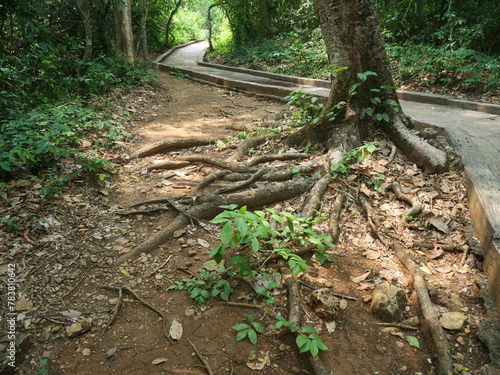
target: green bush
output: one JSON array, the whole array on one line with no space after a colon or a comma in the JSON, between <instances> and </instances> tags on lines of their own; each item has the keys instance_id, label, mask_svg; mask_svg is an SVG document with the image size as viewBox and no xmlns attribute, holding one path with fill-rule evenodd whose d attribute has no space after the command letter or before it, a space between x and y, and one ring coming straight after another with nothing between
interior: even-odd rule
<instances>
[{"instance_id":1,"label":"green bush","mask_svg":"<svg viewBox=\"0 0 500 375\"><path fill-rule=\"evenodd\" d=\"M430 86L437 86L442 88L441 92L446 93L447 88L458 87L465 91L474 92L484 92L497 89L500 84L500 63L497 58L464 48L452 50L425 45L416 45L408 43L403 46L392 44L387 48L390 59L394 77L397 85L408 83L414 83L423 87Z\"/></svg>"},{"instance_id":2,"label":"green bush","mask_svg":"<svg viewBox=\"0 0 500 375\"><path fill-rule=\"evenodd\" d=\"M14 119L0 124L0 171L7 172L17 168L34 171L53 166L58 160L69 157L78 157L83 160L95 159L81 155L78 149L78 143L85 137L94 141L95 146L105 146L110 145L128 135L122 128L118 122L105 113L95 111L91 108L83 107L81 103L76 102L71 104L62 104L55 106L43 106L20 115Z\"/></svg>"}]
</instances>

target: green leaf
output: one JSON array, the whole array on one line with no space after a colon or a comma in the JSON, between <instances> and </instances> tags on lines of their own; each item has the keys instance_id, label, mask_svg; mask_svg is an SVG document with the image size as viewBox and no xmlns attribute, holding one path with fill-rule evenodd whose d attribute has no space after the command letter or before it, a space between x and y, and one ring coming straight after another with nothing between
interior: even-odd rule
<instances>
[{"instance_id":1,"label":"green leaf","mask_svg":"<svg viewBox=\"0 0 500 375\"><path fill-rule=\"evenodd\" d=\"M304 353L303 352L309 351L310 340L309 339L306 335L300 334L302 335L297 336L296 341L297 346L299 349L300 353Z\"/></svg>"},{"instance_id":2,"label":"green leaf","mask_svg":"<svg viewBox=\"0 0 500 375\"><path fill-rule=\"evenodd\" d=\"M301 331L303 333L316 333L317 331L312 327L308 326L304 326Z\"/></svg>"},{"instance_id":3,"label":"green leaf","mask_svg":"<svg viewBox=\"0 0 500 375\"><path fill-rule=\"evenodd\" d=\"M248 324L244 323L240 323L233 326L232 329L238 331L248 330L251 327Z\"/></svg>"},{"instance_id":4,"label":"green leaf","mask_svg":"<svg viewBox=\"0 0 500 375\"><path fill-rule=\"evenodd\" d=\"M239 231L241 236L243 237L247 234L248 230L248 226L246 222L243 218L240 217L235 219L235 226L238 231Z\"/></svg>"},{"instance_id":5,"label":"green leaf","mask_svg":"<svg viewBox=\"0 0 500 375\"><path fill-rule=\"evenodd\" d=\"M413 336L407 336L407 339L406 339L410 346L412 346L420 349L420 343L417 337Z\"/></svg>"},{"instance_id":6,"label":"green leaf","mask_svg":"<svg viewBox=\"0 0 500 375\"><path fill-rule=\"evenodd\" d=\"M254 345L258 344L257 343L257 334L254 330L250 329L248 331L248 337L250 342Z\"/></svg>"},{"instance_id":7,"label":"green leaf","mask_svg":"<svg viewBox=\"0 0 500 375\"><path fill-rule=\"evenodd\" d=\"M226 244L232 239L233 235L233 230L231 222L228 221L223 227L220 232L221 243Z\"/></svg>"},{"instance_id":8,"label":"green leaf","mask_svg":"<svg viewBox=\"0 0 500 375\"><path fill-rule=\"evenodd\" d=\"M371 154L375 151L377 147L376 144L371 143L367 145L366 150Z\"/></svg>"},{"instance_id":9,"label":"green leaf","mask_svg":"<svg viewBox=\"0 0 500 375\"><path fill-rule=\"evenodd\" d=\"M256 332L257 331L259 333L264 333L264 329L263 328L259 323L255 322L253 322L252 325Z\"/></svg>"},{"instance_id":10,"label":"green leaf","mask_svg":"<svg viewBox=\"0 0 500 375\"><path fill-rule=\"evenodd\" d=\"M309 347L309 351L312 356L315 357L318 355L319 351L318 346L317 348L317 343L314 341L310 341Z\"/></svg>"},{"instance_id":11,"label":"green leaf","mask_svg":"<svg viewBox=\"0 0 500 375\"><path fill-rule=\"evenodd\" d=\"M236 341L240 341L244 339L248 334L248 330L242 330L238 332L236 336Z\"/></svg>"}]
</instances>

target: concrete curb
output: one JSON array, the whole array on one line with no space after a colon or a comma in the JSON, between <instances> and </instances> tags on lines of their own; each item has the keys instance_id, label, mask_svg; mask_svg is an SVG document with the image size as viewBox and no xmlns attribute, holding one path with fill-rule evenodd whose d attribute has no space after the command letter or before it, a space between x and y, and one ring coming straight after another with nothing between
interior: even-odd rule
<instances>
[{"instance_id":1,"label":"concrete curb","mask_svg":"<svg viewBox=\"0 0 500 375\"><path fill-rule=\"evenodd\" d=\"M442 105L498 115L500 115L500 105L470 101L459 100L449 96L401 90L397 90L397 95L400 100L412 101L429 104ZM273 73L243 68L229 66L204 62L206 51L198 58L198 65L215 69L231 71L249 74L286 82L291 82L297 84L307 85L330 89L330 81L326 80L312 79Z\"/></svg>"}]
</instances>

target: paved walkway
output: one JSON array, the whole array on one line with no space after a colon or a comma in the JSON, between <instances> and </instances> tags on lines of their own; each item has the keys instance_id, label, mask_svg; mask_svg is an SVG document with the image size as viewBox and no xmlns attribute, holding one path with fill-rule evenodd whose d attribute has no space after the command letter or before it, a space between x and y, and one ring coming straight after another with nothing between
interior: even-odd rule
<instances>
[{"instance_id":1,"label":"paved walkway","mask_svg":"<svg viewBox=\"0 0 500 375\"><path fill-rule=\"evenodd\" d=\"M450 141L462 156L465 168L468 184L469 203L472 217L485 252L485 266L496 302L497 311L500 311L500 106L473 102L455 100L450 97L403 91L397 91L404 112L413 118L417 125L421 127L433 126L443 131ZM187 74L191 78L222 86L274 97L283 98L292 91L299 90L321 97L328 97L329 89L329 82L274 74L213 64L204 63L202 59L205 51L208 47L208 42L195 42L168 51L158 58L155 62L161 70L175 71Z\"/></svg>"}]
</instances>

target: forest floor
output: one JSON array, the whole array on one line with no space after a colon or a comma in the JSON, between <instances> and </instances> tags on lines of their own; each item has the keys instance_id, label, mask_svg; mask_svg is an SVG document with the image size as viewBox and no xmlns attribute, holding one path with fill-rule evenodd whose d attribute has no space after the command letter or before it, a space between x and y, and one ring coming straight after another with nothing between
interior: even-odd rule
<instances>
[{"instance_id":1,"label":"forest floor","mask_svg":"<svg viewBox=\"0 0 500 375\"><path fill-rule=\"evenodd\" d=\"M287 317L287 291L281 280L271 293L276 303L267 306L252 285L240 278L232 278L230 304L211 298L204 308L188 297L186 290L168 290L178 280L200 276L200 268L209 261L209 252L219 244L220 226L207 221L195 222L174 233L174 237L154 251L114 267L116 260L170 223L178 214L167 205L154 206L143 203L156 198L192 197L193 202L203 194L195 186L214 170L195 162L176 169L155 169L150 167L167 157L164 153L133 159L125 157L153 142L177 138L218 138L216 143L168 152L168 159L180 159L185 155L208 155L223 161L241 141L259 132L288 130L289 110L281 103L161 74L159 83L121 95L125 103L117 111L131 113L128 129L134 140L108 152L110 159L123 165L120 171L104 181L73 180L60 196L50 201L39 198L40 186L35 180L12 180L9 194L0 198L0 209L22 224L17 231L1 231L0 275L7 274L7 264L15 264L18 281L18 334L28 334L26 358L18 373L77 374L209 374L200 357L205 359L213 374L315 374L305 354L298 354L293 334L277 334L275 314ZM380 134L373 134L378 149L361 163L353 165L349 177L330 182L321 209L328 217L337 192L345 190L347 198L339 225L341 229L336 247L327 249L334 261L321 264L305 255L311 269L297 277L301 282L355 298L342 300L337 318L327 325L310 302L310 288L299 287L305 324L316 329L329 350L319 354L326 368L338 374L432 374L435 357L429 333L420 325L413 329L385 326L369 310L374 287L385 281L404 289L409 302L403 311L405 319L419 316L418 303L407 272L388 247L378 240L357 203L357 195L366 195L383 229L399 238L425 272L432 300L440 314L457 310L468 317L462 330L446 331L452 350L456 374L481 374L481 367L489 361L487 349L478 339L476 324L487 319L478 283L482 270L482 260L474 250L474 237L470 225L463 173L453 171L440 175L426 175L399 153L392 163L388 160L392 145ZM404 192L418 198L424 206L422 214L411 220L403 219L409 205L397 199L389 187L391 182L399 182ZM248 322L243 314L249 314L265 329L254 346L248 339L236 341L235 324ZM274 139L252 149L251 154L298 152ZM305 194L268 207L298 215L305 200ZM268 168L290 169L298 161L273 161ZM279 272L282 265L269 261L261 269L269 274ZM172 344L164 335L162 313L168 330L179 336ZM322 152L310 149L308 162L322 161ZM328 220L316 227L318 231L329 235ZM216 183L205 191L222 187Z\"/></svg>"}]
</instances>

